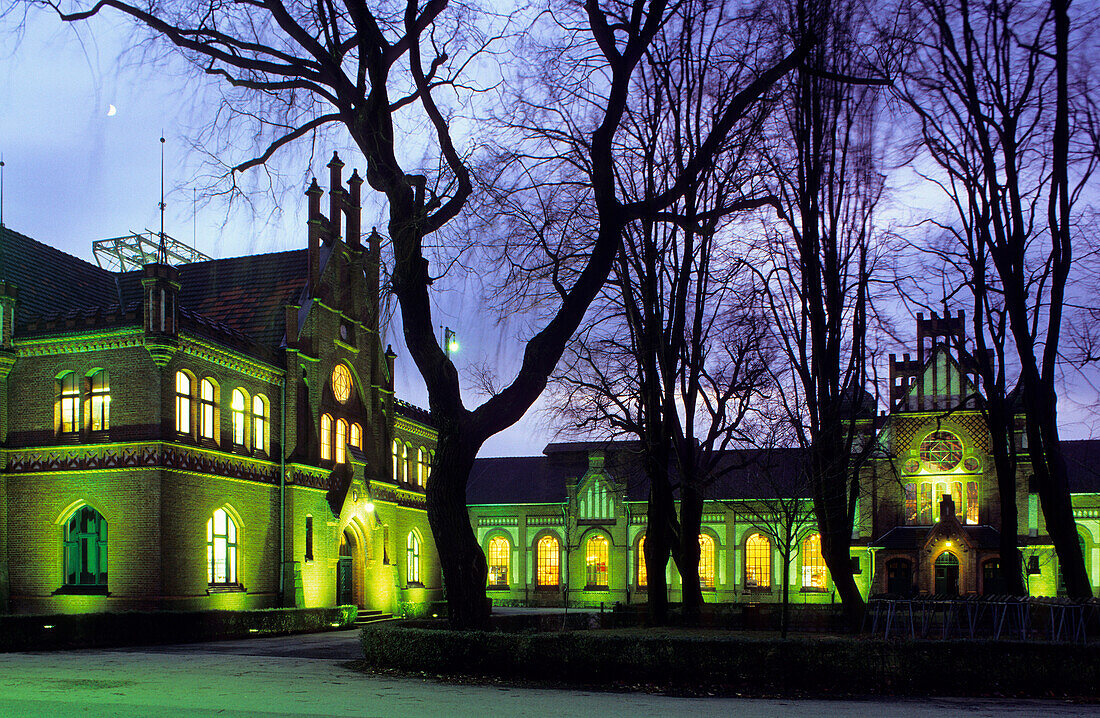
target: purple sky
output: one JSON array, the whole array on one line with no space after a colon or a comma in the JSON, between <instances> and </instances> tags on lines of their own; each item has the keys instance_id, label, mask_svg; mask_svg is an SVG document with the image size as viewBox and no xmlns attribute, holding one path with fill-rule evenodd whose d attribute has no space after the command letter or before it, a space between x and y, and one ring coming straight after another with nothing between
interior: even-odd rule
<instances>
[{"instance_id":1,"label":"purple sky","mask_svg":"<svg viewBox=\"0 0 1100 718\"><path fill-rule=\"evenodd\" d=\"M119 66L119 54L133 38L127 25L101 21L85 26L64 26L49 14L33 13L19 43L6 42L0 60L0 147L5 162L3 216L4 225L92 262L91 241L159 227L160 142L162 130L167 140L165 230L215 258L305 246L304 198L298 190L281 197L281 213L231 211L219 202L196 206L188 181L200 164L185 140L202 117L194 111L196 95L204 88L187 69L166 73L128 59ZM457 329L462 347L457 360L460 370L470 364L514 365L518 357L517 327L483 323L484 312L470 292L439 293L436 322ZM534 408L520 424L489 440L481 456L538 454L553 437L545 418ZM1088 436L1095 415L1073 409L1072 403L1095 404L1096 390L1077 381L1062 392L1066 436ZM426 407L426 394L416 370L392 329L387 339L399 354L397 384L399 397ZM313 169L324 187L330 147L313 160ZM355 154L338 147L347 164L346 173L364 164ZM381 222L365 207L364 227ZM0 23L0 32L11 39L11 23ZM481 401L467 391L468 407Z\"/></svg>"}]
</instances>

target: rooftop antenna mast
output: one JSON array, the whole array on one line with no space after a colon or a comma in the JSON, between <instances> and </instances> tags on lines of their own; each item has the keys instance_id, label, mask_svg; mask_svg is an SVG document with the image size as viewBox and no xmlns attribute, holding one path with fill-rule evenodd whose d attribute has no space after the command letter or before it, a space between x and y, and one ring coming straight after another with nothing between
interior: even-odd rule
<instances>
[{"instance_id":1,"label":"rooftop antenna mast","mask_svg":"<svg viewBox=\"0 0 1100 718\"><path fill-rule=\"evenodd\" d=\"M164 223L164 212L165 208L164 193L164 170L165 148L165 139L162 132L162 136L160 137L161 149L160 178L160 188L161 192L159 205L160 215L159 248L157 262L163 264L167 264L167 250L165 242Z\"/></svg>"},{"instance_id":2,"label":"rooftop antenna mast","mask_svg":"<svg viewBox=\"0 0 1100 718\"><path fill-rule=\"evenodd\" d=\"M0 227L3 227L3 169L5 164L2 158L2 154L0 154Z\"/></svg>"}]
</instances>

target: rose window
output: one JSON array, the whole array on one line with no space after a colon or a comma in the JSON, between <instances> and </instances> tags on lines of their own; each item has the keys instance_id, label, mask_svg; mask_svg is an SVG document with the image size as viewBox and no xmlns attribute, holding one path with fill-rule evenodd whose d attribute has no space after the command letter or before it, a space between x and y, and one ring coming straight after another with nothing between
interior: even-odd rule
<instances>
[{"instance_id":1,"label":"rose window","mask_svg":"<svg viewBox=\"0 0 1100 718\"><path fill-rule=\"evenodd\" d=\"M962 461L963 449L962 442L955 434L945 431L937 431L930 434L920 443L920 459L930 471L938 471L945 472L953 469Z\"/></svg>"}]
</instances>

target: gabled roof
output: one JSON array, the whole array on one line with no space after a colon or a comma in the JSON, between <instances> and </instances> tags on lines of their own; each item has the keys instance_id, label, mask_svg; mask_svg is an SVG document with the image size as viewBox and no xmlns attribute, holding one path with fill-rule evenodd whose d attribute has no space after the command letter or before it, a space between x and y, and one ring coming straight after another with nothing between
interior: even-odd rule
<instances>
[{"instance_id":1,"label":"gabled roof","mask_svg":"<svg viewBox=\"0 0 1100 718\"><path fill-rule=\"evenodd\" d=\"M21 325L34 318L67 314L76 311L113 308L121 304L114 273L44 244L6 227L0 227L0 281L12 282L19 288L17 323Z\"/></svg>"},{"instance_id":2,"label":"gabled roof","mask_svg":"<svg viewBox=\"0 0 1100 718\"><path fill-rule=\"evenodd\" d=\"M646 501L649 493L649 480L643 468L637 442L578 442L549 444L544 451L544 456L476 459L467 488L467 501L469 505L563 502L567 500L569 483L585 475L589 468L589 452L600 452L606 457L602 471L611 477L618 487L625 489L625 500ZM711 500L767 499L779 496L808 496L808 487L803 480L802 452L795 449L753 450L726 450L717 457L712 470L713 477L704 487L704 498ZM671 466L669 475L675 491L680 481L676 466Z\"/></svg>"},{"instance_id":3,"label":"gabled roof","mask_svg":"<svg viewBox=\"0 0 1100 718\"><path fill-rule=\"evenodd\" d=\"M307 249L285 251L177 265L181 286L179 304L182 316L196 326L216 329L221 333L249 340L267 348L277 348L285 334L284 306L298 303L307 280ZM17 321L22 327L32 320L76 313L83 314L142 305L141 271L114 273L55 249L7 228L0 228L0 280L15 283L19 290Z\"/></svg>"}]
</instances>

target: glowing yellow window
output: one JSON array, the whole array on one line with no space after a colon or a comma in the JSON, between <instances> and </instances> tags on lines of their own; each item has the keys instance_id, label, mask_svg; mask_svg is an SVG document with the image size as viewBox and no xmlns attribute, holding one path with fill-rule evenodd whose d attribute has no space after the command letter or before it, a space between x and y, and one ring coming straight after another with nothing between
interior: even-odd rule
<instances>
[{"instance_id":1,"label":"glowing yellow window","mask_svg":"<svg viewBox=\"0 0 1100 718\"><path fill-rule=\"evenodd\" d=\"M110 393L108 375L107 370L100 370L91 375L89 380L90 418L90 431L103 431L109 429L110 417Z\"/></svg>"},{"instance_id":2,"label":"glowing yellow window","mask_svg":"<svg viewBox=\"0 0 1100 718\"><path fill-rule=\"evenodd\" d=\"M208 378L204 378L200 383L199 402L199 434L201 438L215 439L216 415L216 392L214 383Z\"/></svg>"},{"instance_id":3,"label":"glowing yellow window","mask_svg":"<svg viewBox=\"0 0 1100 718\"><path fill-rule=\"evenodd\" d=\"M175 425L177 433L186 434L190 434L191 392L191 381L188 375L181 371L176 373Z\"/></svg>"},{"instance_id":4,"label":"glowing yellow window","mask_svg":"<svg viewBox=\"0 0 1100 718\"><path fill-rule=\"evenodd\" d=\"M346 462L346 444L348 427L347 423L343 418L336 421L335 444L335 459L336 463L341 464Z\"/></svg>"},{"instance_id":5,"label":"glowing yellow window","mask_svg":"<svg viewBox=\"0 0 1100 718\"><path fill-rule=\"evenodd\" d=\"M353 423L350 428L349 444L352 445L361 450L363 449L362 440L362 429L359 423Z\"/></svg>"},{"instance_id":6,"label":"glowing yellow window","mask_svg":"<svg viewBox=\"0 0 1100 718\"><path fill-rule=\"evenodd\" d=\"M801 554L802 562L802 589L806 591L822 591L826 590L825 565L821 549L821 539L820 534L816 533L809 536L803 541Z\"/></svg>"},{"instance_id":7,"label":"glowing yellow window","mask_svg":"<svg viewBox=\"0 0 1100 718\"><path fill-rule=\"evenodd\" d=\"M496 536L489 542L488 553L488 585L494 587L508 587L508 567L510 556L510 545L507 539L501 536Z\"/></svg>"},{"instance_id":8,"label":"glowing yellow window","mask_svg":"<svg viewBox=\"0 0 1100 718\"><path fill-rule=\"evenodd\" d=\"M753 534L746 543L745 578L745 587L751 589L766 589L771 587L771 548L770 541L760 534Z\"/></svg>"},{"instance_id":9,"label":"glowing yellow window","mask_svg":"<svg viewBox=\"0 0 1100 718\"><path fill-rule=\"evenodd\" d=\"M231 398L231 406L233 439L233 443L240 446L246 445L246 423L245 419L246 401L244 392L240 389L234 389Z\"/></svg>"},{"instance_id":10,"label":"glowing yellow window","mask_svg":"<svg viewBox=\"0 0 1100 718\"><path fill-rule=\"evenodd\" d=\"M409 532L407 539L407 583L420 583L420 541L414 532Z\"/></svg>"},{"instance_id":11,"label":"glowing yellow window","mask_svg":"<svg viewBox=\"0 0 1100 718\"><path fill-rule=\"evenodd\" d=\"M587 587L592 588L608 588L608 540L602 534L590 538L586 544L586 567Z\"/></svg>"},{"instance_id":12,"label":"glowing yellow window","mask_svg":"<svg viewBox=\"0 0 1100 718\"><path fill-rule=\"evenodd\" d=\"M64 433L71 433L79 431L80 403L80 393L76 376L74 372L68 372L58 379L57 383L56 420L58 431Z\"/></svg>"},{"instance_id":13,"label":"glowing yellow window","mask_svg":"<svg viewBox=\"0 0 1100 718\"><path fill-rule=\"evenodd\" d=\"M542 537L537 544L537 586L558 586L560 582L560 570L559 563L560 553L559 542L555 537L547 535Z\"/></svg>"},{"instance_id":14,"label":"glowing yellow window","mask_svg":"<svg viewBox=\"0 0 1100 718\"><path fill-rule=\"evenodd\" d=\"M396 484L400 482L400 461L399 452L400 442L395 439L392 445L393 480Z\"/></svg>"},{"instance_id":15,"label":"glowing yellow window","mask_svg":"<svg viewBox=\"0 0 1100 718\"><path fill-rule=\"evenodd\" d=\"M648 581L647 567L644 549L646 539L644 535L639 540L637 551L637 587L642 588L647 587Z\"/></svg>"},{"instance_id":16,"label":"glowing yellow window","mask_svg":"<svg viewBox=\"0 0 1100 718\"><path fill-rule=\"evenodd\" d=\"M267 452L267 431L269 423L266 398L261 395L256 395L253 399L252 403L253 435L253 448L260 451Z\"/></svg>"},{"instance_id":17,"label":"glowing yellow window","mask_svg":"<svg viewBox=\"0 0 1100 718\"><path fill-rule=\"evenodd\" d=\"M331 415L327 414L321 415L320 430L320 456L321 460L332 460L332 444L333 424Z\"/></svg>"},{"instance_id":18,"label":"glowing yellow window","mask_svg":"<svg viewBox=\"0 0 1100 718\"><path fill-rule=\"evenodd\" d=\"M699 579L701 588L706 589L713 589L715 586L715 543L712 537L705 534L701 534L698 539L700 548L699 570Z\"/></svg>"},{"instance_id":19,"label":"glowing yellow window","mask_svg":"<svg viewBox=\"0 0 1100 718\"><path fill-rule=\"evenodd\" d=\"M208 581L212 584L230 584L237 583L237 525L224 509L218 508L207 524Z\"/></svg>"}]
</instances>

